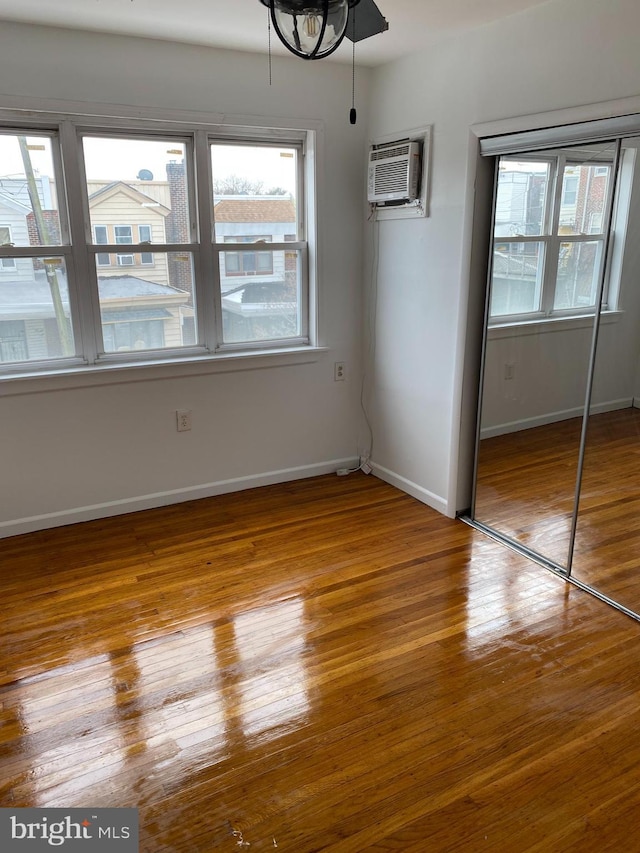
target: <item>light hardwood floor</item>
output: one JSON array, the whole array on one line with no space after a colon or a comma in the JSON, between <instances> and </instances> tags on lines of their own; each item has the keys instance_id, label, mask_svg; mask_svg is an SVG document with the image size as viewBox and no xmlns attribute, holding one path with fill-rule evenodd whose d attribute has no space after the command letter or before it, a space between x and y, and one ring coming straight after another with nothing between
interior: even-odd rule
<instances>
[{"instance_id":1,"label":"light hardwood floor","mask_svg":"<svg viewBox=\"0 0 640 853\"><path fill-rule=\"evenodd\" d=\"M207 851L393 851L474 851L578 853L640 850L637 827L640 792L640 625L457 521L446 519L381 481L358 473L345 478L322 477L0 541L2 632L0 651L0 806L138 806L141 814L141 850L147 853L203 853Z\"/></svg>"}]
</instances>

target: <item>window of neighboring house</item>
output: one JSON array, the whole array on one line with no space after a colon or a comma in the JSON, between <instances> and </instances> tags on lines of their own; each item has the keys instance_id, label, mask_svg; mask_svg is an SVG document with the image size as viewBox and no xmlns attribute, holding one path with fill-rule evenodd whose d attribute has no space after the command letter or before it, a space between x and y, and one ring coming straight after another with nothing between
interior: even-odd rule
<instances>
[{"instance_id":1,"label":"window of neighboring house","mask_svg":"<svg viewBox=\"0 0 640 853\"><path fill-rule=\"evenodd\" d=\"M26 361L36 368L63 370L116 361L129 365L138 363L130 353L145 351L144 361L211 355L228 350L257 351L309 345L309 287L305 179L313 197L311 166L306 172L304 150L314 139L312 132L225 126L215 132L213 124L186 128L183 122L160 124L135 117L135 132L123 133L121 121L102 124L93 116L25 116L7 109L0 112L0 174L4 174L3 193L15 196L16 208L24 209L24 223L0 226L0 270L20 269L20 279L10 297L0 294L0 317L9 313L19 326L3 328L0 365ZM40 329L29 324L37 304ZM153 164L153 176L133 179L129 176L150 172L146 165ZM18 258L11 245L20 234ZM268 252L257 247L256 241L270 244ZM16 303L16 290L25 297Z\"/></svg>"},{"instance_id":2,"label":"window of neighboring house","mask_svg":"<svg viewBox=\"0 0 640 853\"><path fill-rule=\"evenodd\" d=\"M238 276L273 275L273 256L272 252L258 251L234 252L226 251L224 255L225 265L225 272L227 276ZM257 245L271 242L271 236L233 236L224 238L225 243L249 243Z\"/></svg>"},{"instance_id":3,"label":"window of neighboring house","mask_svg":"<svg viewBox=\"0 0 640 853\"><path fill-rule=\"evenodd\" d=\"M108 234L108 229L106 225L93 225L94 239L95 243L101 245L105 245L109 243ZM109 253L98 253L96 256L96 264L99 266L111 266L111 258Z\"/></svg>"},{"instance_id":4,"label":"window of neighboring house","mask_svg":"<svg viewBox=\"0 0 640 853\"><path fill-rule=\"evenodd\" d=\"M28 359L28 352L25 325L24 321L0 321L0 362L24 361Z\"/></svg>"},{"instance_id":5,"label":"window of neighboring house","mask_svg":"<svg viewBox=\"0 0 640 853\"><path fill-rule=\"evenodd\" d=\"M112 352L120 352L136 350L146 350L163 348L165 344L164 331L164 323L161 319L149 320L132 320L128 322L111 322L109 316L105 313L103 329L106 350Z\"/></svg>"},{"instance_id":6,"label":"window of neighboring house","mask_svg":"<svg viewBox=\"0 0 640 853\"><path fill-rule=\"evenodd\" d=\"M596 162L587 148L525 157L513 155L500 157L495 198L490 314L492 323L540 319L557 316L593 313L603 272L606 234L610 226L613 161L599 151Z\"/></svg>"},{"instance_id":7,"label":"window of neighboring house","mask_svg":"<svg viewBox=\"0 0 640 853\"><path fill-rule=\"evenodd\" d=\"M0 225L0 245L8 246L12 246L11 230L9 225ZM7 270L15 270L16 266L15 259L13 258L4 257L0 259L0 271Z\"/></svg>"},{"instance_id":8,"label":"window of neighboring house","mask_svg":"<svg viewBox=\"0 0 640 853\"><path fill-rule=\"evenodd\" d=\"M133 230L131 225L116 225L114 228L114 240L117 245L129 245L133 243ZM120 266L134 266L134 258L132 253L123 254L117 253L117 264Z\"/></svg>"},{"instance_id":9,"label":"window of neighboring house","mask_svg":"<svg viewBox=\"0 0 640 853\"><path fill-rule=\"evenodd\" d=\"M150 225L138 225L138 235L139 243L143 244L146 243L150 244L152 241L152 230ZM152 252L140 252L140 263L143 265L153 265L154 261Z\"/></svg>"}]
</instances>

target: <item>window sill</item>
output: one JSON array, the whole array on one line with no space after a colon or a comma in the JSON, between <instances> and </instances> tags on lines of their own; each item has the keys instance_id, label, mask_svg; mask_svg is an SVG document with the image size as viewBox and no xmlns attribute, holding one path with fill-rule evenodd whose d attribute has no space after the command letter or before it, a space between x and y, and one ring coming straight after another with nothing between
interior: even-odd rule
<instances>
[{"instance_id":1,"label":"window sill","mask_svg":"<svg viewBox=\"0 0 640 853\"><path fill-rule=\"evenodd\" d=\"M17 372L0 377L0 396L5 396L108 385L253 370L314 363L327 351L327 347L306 346L302 347L261 351L228 352L211 355L129 362L106 362L100 365L80 366L72 368Z\"/></svg>"},{"instance_id":2,"label":"window sill","mask_svg":"<svg viewBox=\"0 0 640 853\"><path fill-rule=\"evenodd\" d=\"M491 340L542 334L553 332L572 331L584 328L593 328L594 315L578 315L500 323L489 326L487 337ZM621 310L601 312L601 324L606 324L618 322L624 316Z\"/></svg>"}]
</instances>

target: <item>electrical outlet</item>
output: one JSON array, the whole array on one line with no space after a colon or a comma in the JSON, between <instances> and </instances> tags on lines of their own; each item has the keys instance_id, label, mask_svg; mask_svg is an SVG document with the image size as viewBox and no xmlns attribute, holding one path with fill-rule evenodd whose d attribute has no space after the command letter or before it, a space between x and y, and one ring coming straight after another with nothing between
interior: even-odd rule
<instances>
[{"instance_id":1,"label":"electrical outlet","mask_svg":"<svg viewBox=\"0 0 640 853\"><path fill-rule=\"evenodd\" d=\"M346 367L344 362L335 362L334 367L334 381L344 381L346 376Z\"/></svg>"},{"instance_id":2,"label":"electrical outlet","mask_svg":"<svg viewBox=\"0 0 640 853\"><path fill-rule=\"evenodd\" d=\"M191 430L191 410L176 410L177 431L187 431Z\"/></svg>"}]
</instances>

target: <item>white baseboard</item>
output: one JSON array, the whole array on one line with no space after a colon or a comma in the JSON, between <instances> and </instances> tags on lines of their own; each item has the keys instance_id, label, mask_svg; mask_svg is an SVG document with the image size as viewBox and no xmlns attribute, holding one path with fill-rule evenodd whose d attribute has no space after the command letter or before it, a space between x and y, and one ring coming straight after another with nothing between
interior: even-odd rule
<instances>
[{"instance_id":1,"label":"white baseboard","mask_svg":"<svg viewBox=\"0 0 640 853\"><path fill-rule=\"evenodd\" d=\"M370 461L373 472L377 477L413 497L444 515L449 515L446 500L411 481L379 465L372 461Z\"/></svg>"},{"instance_id":2,"label":"white baseboard","mask_svg":"<svg viewBox=\"0 0 640 853\"><path fill-rule=\"evenodd\" d=\"M257 474L189 487L150 494L28 517L4 521L0 521L0 539L45 529L129 513L253 488L333 473L340 468L355 468L358 464L358 457L353 457Z\"/></svg>"},{"instance_id":3,"label":"white baseboard","mask_svg":"<svg viewBox=\"0 0 640 853\"><path fill-rule=\"evenodd\" d=\"M490 438L506 434L537 427L577 417L583 417L583 407L576 407L571 409L563 410L520 420L505 423L481 429L481 439ZM591 405L591 414L597 414L627 408L635 405L634 398L626 398Z\"/></svg>"}]
</instances>

